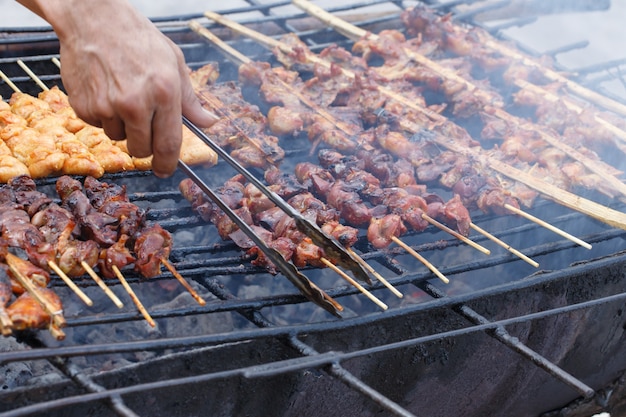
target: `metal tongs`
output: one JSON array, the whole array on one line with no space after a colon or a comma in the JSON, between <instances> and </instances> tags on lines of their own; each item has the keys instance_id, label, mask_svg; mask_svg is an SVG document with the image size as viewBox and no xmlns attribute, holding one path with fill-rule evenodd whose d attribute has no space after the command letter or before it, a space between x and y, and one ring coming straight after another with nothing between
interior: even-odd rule
<instances>
[{"instance_id":1,"label":"metal tongs","mask_svg":"<svg viewBox=\"0 0 626 417\"><path fill-rule=\"evenodd\" d=\"M314 243L323 249L327 256L335 261L341 266L351 271L355 277L367 283L371 283L369 275L360 263L333 238L324 233L318 226L307 219L278 195L270 190L246 169L242 166L195 125L183 116L183 124L242 175L268 197L274 204L280 208L294 220L299 230L311 238ZM281 254L269 246L218 197L185 163L179 160L179 166L230 218L264 253L295 286L309 299L334 315L338 316L341 306L316 286L291 263L285 260Z\"/></svg>"}]
</instances>

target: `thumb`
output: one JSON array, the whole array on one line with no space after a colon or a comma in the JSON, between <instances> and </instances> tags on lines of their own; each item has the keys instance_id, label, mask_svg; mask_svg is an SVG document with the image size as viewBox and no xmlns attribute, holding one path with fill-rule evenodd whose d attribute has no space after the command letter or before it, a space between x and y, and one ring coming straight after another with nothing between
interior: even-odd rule
<instances>
[{"instance_id":1,"label":"thumb","mask_svg":"<svg viewBox=\"0 0 626 417\"><path fill-rule=\"evenodd\" d=\"M182 97L182 114L190 120L194 124L202 128L209 128L219 120L219 117L212 112L204 108L195 93L189 81L183 84Z\"/></svg>"}]
</instances>

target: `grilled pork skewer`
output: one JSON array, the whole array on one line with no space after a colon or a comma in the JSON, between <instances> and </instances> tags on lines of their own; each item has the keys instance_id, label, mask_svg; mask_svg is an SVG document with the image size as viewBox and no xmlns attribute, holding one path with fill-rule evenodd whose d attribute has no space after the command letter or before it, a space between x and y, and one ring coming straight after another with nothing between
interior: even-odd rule
<instances>
[{"instance_id":1,"label":"grilled pork skewer","mask_svg":"<svg viewBox=\"0 0 626 417\"><path fill-rule=\"evenodd\" d=\"M483 165L514 180L538 191L560 204L595 218L612 226L626 229L626 215L565 191L512 166L486 155L470 153L475 160L481 160ZM290 46L260 34L212 12L206 12L205 15L209 18L227 26L232 29L251 37L269 47L281 51L286 54L293 54L294 50ZM454 132L460 132L459 127L449 122L446 118L423 107L409 100L404 99L402 95L378 85L377 90L385 96L402 105L419 112L444 128ZM465 145L460 146L442 137L435 136L433 140L438 145L451 150L460 155L468 154L470 152ZM402 121L401 125L405 130L415 133L421 132L425 129L412 122ZM329 66L328 62L303 51L299 56L303 57L310 62ZM355 78L355 74L348 70L341 70L345 75L351 78Z\"/></svg>"},{"instance_id":2,"label":"grilled pork skewer","mask_svg":"<svg viewBox=\"0 0 626 417\"><path fill-rule=\"evenodd\" d=\"M321 166L329 170L334 177L352 178L349 182L356 180L369 185L360 185L356 187L362 195L374 197L376 204L379 198L384 195L384 190L378 186L399 187L403 190L413 190L413 194L420 196L426 196L429 202L440 204L444 200L433 194L428 192L425 186L418 185L412 165L402 158L394 162L389 155L378 152L358 151L355 155L348 157L334 150L320 150L318 155ZM538 268L538 263L495 237L470 221L469 214L452 215L449 220L455 222L467 216L466 223L471 227L533 266ZM471 189L472 193L482 192L481 197L477 197L477 205L485 211L489 210L493 200L493 193L499 191L485 185L481 188ZM427 210L427 214L432 212L434 216L445 214L445 209L442 214L442 206L432 210ZM518 206L515 200L503 198L503 201L507 201ZM453 191L458 192L464 191L455 186ZM400 209L400 213L408 211ZM498 201L498 205L505 204ZM464 197L470 197L464 193ZM467 205L464 200L462 204Z\"/></svg>"},{"instance_id":3,"label":"grilled pork skewer","mask_svg":"<svg viewBox=\"0 0 626 417\"><path fill-rule=\"evenodd\" d=\"M426 22L432 33L438 32L437 38L444 38L449 40L448 45L456 45L455 51L475 49L479 46L479 50L475 55L490 57L496 54L506 58L506 65L510 65L512 60L522 65L529 71L536 71L549 80L565 85L571 93L623 116L626 116L626 106L580 85L536 59L532 58L496 39L486 31L478 28L467 29L459 25L455 25L443 18L436 15L423 7L416 6L403 12L402 19L409 30L417 30Z\"/></svg>"},{"instance_id":4,"label":"grilled pork skewer","mask_svg":"<svg viewBox=\"0 0 626 417\"><path fill-rule=\"evenodd\" d=\"M389 66L394 67L398 59L396 53L406 55L403 61L403 69L387 75L393 79L397 77L401 79L408 78L414 81L422 81L428 89L430 86L443 92L454 107L452 112L463 117L477 114L489 118L495 118L513 126L521 132L527 132L526 136L535 135L542 141L551 147L557 149L595 175L597 184L602 184L614 194L626 194L626 186L616 176L622 173L600 160L591 152L581 147L579 143L575 144L576 148L568 144L566 139L560 136L554 131L513 115L505 111L502 104L496 101L490 91L475 81L463 70L458 70L446 61L434 61L423 57L422 52L409 41L405 41L403 36L393 31L387 31L378 36L370 35L355 44L355 50L361 49L366 51L375 48L388 62L381 67L371 68L375 72L379 72L383 77L388 73L384 69ZM418 60L417 56L426 61L426 71L423 67L407 64L405 60ZM394 53L385 53L390 48L384 48L391 42L397 42L398 46ZM390 36L396 33L400 39ZM433 83L432 78L437 80Z\"/></svg>"},{"instance_id":5,"label":"grilled pork skewer","mask_svg":"<svg viewBox=\"0 0 626 417\"><path fill-rule=\"evenodd\" d=\"M267 45L274 46L286 53L293 52L290 46L278 42L252 31L213 13L207 12L208 17L213 18L237 30L247 34L264 43ZM393 99L398 101L410 108L415 106L412 101L408 101L403 97L392 92L385 88L378 87L377 89ZM418 110L423 114L439 122L442 122L442 116L435 114L433 117L433 113L418 107ZM443 124L449 132L454 132L455 134L462 133L459 128L444 120L443 119ZM508 249L508 245L485 232L485 236L492 240L496 241L499 245ZM317 64L323 65L328 63L321 61L314 56L305 53L306 59L311 59ZM325 136L333 140L328 142L332 146L336 146L337 142L336 141L337 135L329 136ZM343 72L347 74L350 77L355 77L354 73L344 70ZM198 30L201 34L205 35L207 31L205 30ZM302 51L307 51L305 46L298 49ZM473 228L480 232L484 232L481 228ZM534 184L536 181L532 180L528 180ZM405 150L398 152L404 156L406 155L401 152ZM514 253L518 253L518 251L511 251ZM341 142L345 144L345 139ZM420 153L419 148L416 152ZM258 72L255 69L253 73ZM493 201L493 198L488 199ZM501 171L506 172L506 170L502 170ZM587 201L584 202L586 206ZM466 137L470 140L469 136ZM213 37L209 37L211 40ZM247 75L249 78L250 74Z\"/></svg>"}]
</instances>

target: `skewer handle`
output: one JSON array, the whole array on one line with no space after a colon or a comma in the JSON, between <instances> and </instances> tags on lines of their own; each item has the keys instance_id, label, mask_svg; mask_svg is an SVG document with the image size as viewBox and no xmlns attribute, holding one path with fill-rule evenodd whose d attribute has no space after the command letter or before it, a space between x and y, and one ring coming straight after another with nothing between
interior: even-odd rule
<instances>
[{"instance_id":1,"label":"skewer handle","mask_svg":"<svg viewBox=\"0 0 626 417\"><path fill-rule=\"evenodd\" d=\"M490 255L490 250L477 243L455 231L436 220L424 213L423 212L422 218L440 229L450 234L465 243L483 253L486 255Z\"/></svg>"},{"instance_id":2,"label":"skewer handle","mask_svg":"<svg viewBox=\"0 0 626 417\"><path fill-rule=\"evenodd\" d=\"M347 248L348 251L350 251L357 261L362 264L365 269L369 272L376 278L384 285L395 295L399 298L403 298L403 294L398 290L390 283L383 277L370 265L363 259L351 248Z\"/></svg>"},{"instance_id":3,"label":"skewer handle","mask_svg":"<svg viewBox=\"0 0 626 417\"><path fill-rule=\"evenodd\" d=\"M592 245L552 225L538 218L515 207L505 203L504 207L508 210L525 218L532 221L573 242L587 249L591 249Z\"/></svg>"},{"instance_id":4,"label":"skewer handle","mask_svg":"<svg viewBox=\"0 0 626 417\"><path fill-rule=\"evenodd\" d=\"M376 297L359 283L348 275L335 266L332 262L325 258L319 258L323 263L337 273L344 279L356 288L368 298L377 305L384 310L388 309L387 305Z\"/></svg>"},{"instance_id":5,"label":"skewer handle","mask_svg":"<svg viewBox=\"0 0 626 417\"><path fill-rule=\"evenodd\" d=\"M86 305L91 306L93 305L93 301L62 271L57 264L52 261L48 261L48 265L65 283Z\"/></svg>"},{"instance_id":6,"label":"skewer handle","mask_svg":"<svg viewBox=\"0 0 626 417\"><path fill-rule=\"evenodd\" d=\"M485 230L478 226L473 223L470 223L470 227L477 231L504 248L518 257L531 265L536 268L540 265L539 264L518 250L512 247L504 242Z\"/></svg>"},{"instance_id":7,"label":"skewer handle","mask_svg":"<svg viewBox=\"0 0 626 417\"><path fill-rule=\"evenodd\" d=\"M206 301L197 293L185 279L174 267L167 259L161 258L160 260L161 262L183 286L199 304L203 306L206 305Z\"/></svg>"},{"instance_id":8,"label":"skewer handle","mask_svg":"<svg viewBox=\"0 0 626 417\"><path fill-rule=\"evenodd\" d=\"M124 277L119 269L116 265L113 265L112 268L115 274L120 281L124 288L127 292L136 306L138 310L151 327L156 327L156 324L150 315Z\"/></svg>"},{"instance_id":9,"label":"skewer handle","mask_svg":"<svg viewBox=\"0 0 626 417\"><path fill-rule=\"evenodd\" d=\"M447 284L449 283L449 279L444 275L431 263L427 260L420 254L414 250L408 245L395 236L391 236L393 241L400 246L410 254L421 262L439 278L443 282Z\"/></svg>"},{"instance_id":10,"label":"skewer handle","mask_svg":"<svg viewBox=\"0 0 626 417\"><path fill-rule=\"evenodd\" d=\"M81 265L85 270L91 277L114 303L118 308L122 308L123 304L116 294L112 292L110 288L106 284L95 272L85 261L81 261Z\"/></svg>"}]
</instances>

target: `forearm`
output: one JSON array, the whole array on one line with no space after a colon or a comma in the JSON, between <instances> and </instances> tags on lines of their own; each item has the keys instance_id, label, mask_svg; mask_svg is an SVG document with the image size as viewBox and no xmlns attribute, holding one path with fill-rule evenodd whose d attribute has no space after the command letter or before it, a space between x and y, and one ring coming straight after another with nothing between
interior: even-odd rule
<instances>
[{"instance_id":1,"label":"forearm","mask_svg":"<svg viewBox=\"0 0 626 417\"><path fill-rule=\"evenodd\" d=\"M48 22L56 32L60 39L64 39L78 33L84 32L90 26L94 26L101 22L118 22L126 16L136 16L134 8L125 0L15 0ZM134 13L126 13L130 10ZM91 18L92 22L87 21Z\"/></svg>"}]
</instances>

